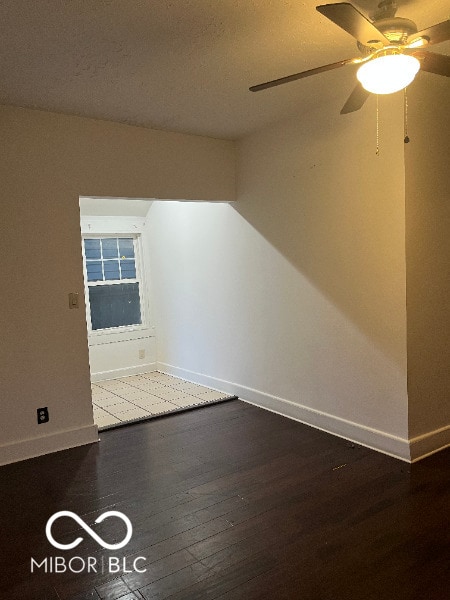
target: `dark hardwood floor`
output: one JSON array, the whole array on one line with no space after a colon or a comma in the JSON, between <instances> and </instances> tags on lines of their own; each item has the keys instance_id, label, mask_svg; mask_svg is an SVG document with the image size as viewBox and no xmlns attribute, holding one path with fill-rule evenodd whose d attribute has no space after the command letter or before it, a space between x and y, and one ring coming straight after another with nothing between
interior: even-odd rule
<instances>
[{"instance_id":1,"label":"dark hardwood floor","mask_svg":"<svg viewBox=\"0 0 450 600\"><path fill-rule=\"evenodd\" d=\"M102 433L100 444L73 449L0 468L0 506L1 556L0 595L1 600L169 599L174 600L215 599L228 600L279 599L324 600L444 600L450 599L450 491L449 478L450 450L446 450L412 466L235 400ZM59 543L70 544L80 535L84 540L73 550L56 549L46 540L45 525L51 515L62 510L75 512L91 527L98 516L109 509L123 512L133 523L133 536L121 550L105 550L70 517L56 520L51 532ZM110 556L126 557L126 572L44 573L42 567L31 573L31 557L40 562L54 556L75 557L74 570L81 569L81 559L94 558L97 565L106 564ZM112 516L93 528L103 540L116 544L125 537L125 524ZM130 568L137 557L146 557L135 563L146 572L139 573Z\"/></svg>"}]
</instances>

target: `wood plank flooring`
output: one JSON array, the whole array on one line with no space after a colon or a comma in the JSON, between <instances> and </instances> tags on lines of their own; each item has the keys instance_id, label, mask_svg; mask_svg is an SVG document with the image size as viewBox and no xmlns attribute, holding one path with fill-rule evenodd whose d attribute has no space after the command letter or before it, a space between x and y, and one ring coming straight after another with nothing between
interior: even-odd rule
<instances>
[{"instance_id":1,"label":"wood plank flooring","mask_svg":"<svg viewBox=\"0 0 450 600\"><path fill-rule=\"evenodd\" d=\"M447 600L450 596L450 449L412 466L235 400L101 433L101 443L54 454L0 468L0 598L7 600L164 600L254 600L258 599L345 600ZM110 556L126 557L127 571L137 557L146 557L137 564L146 572L48 573L30 571L31 557L41 561L48 556L95 557L99 564ZM84 541L72 551L53 549L45 535L45 525L50 516L61 509L75 512L105 540L114 543L123 539L125 528L120 520L112 517L94 526L95 519L106 510L122 511L133 523L133 537L121 550L105 550L73 520L61 517L51 528L56 540L67 545L80 535Z\"/></svg>"}]
</instances>

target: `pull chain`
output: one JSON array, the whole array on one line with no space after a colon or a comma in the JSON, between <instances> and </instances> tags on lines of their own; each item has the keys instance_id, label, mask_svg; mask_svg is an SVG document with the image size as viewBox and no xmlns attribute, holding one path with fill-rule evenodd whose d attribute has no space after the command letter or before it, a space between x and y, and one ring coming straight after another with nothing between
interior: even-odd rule
<instances>
[{"instance_id":1,"label":"pull chain","mask_svg":"<svg viewBox=\"0 0 450 600\"><path fill-rule=\"evenodd\" d=\"M376 98L376 156L379 156L380 151L379 146L379 97L377 93Z\"/></svg>"},{"instance_id":2,"label":"pull chain","mask_svg":"<svg viewBox=\"0 0 450 600\"><path fill-rule=\"evenodd\" d=\"M405 86L404 91L404 142L405 144L410 142L410 139L408 135L408 102L407 93L407 89Z\"/></svg>"}]
</instances>

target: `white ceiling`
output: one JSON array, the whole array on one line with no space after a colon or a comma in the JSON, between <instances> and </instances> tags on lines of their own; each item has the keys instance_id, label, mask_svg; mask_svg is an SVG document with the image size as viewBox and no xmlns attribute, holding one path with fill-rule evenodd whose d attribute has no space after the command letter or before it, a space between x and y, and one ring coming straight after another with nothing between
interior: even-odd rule
<instances>
[{"instance_id":1,"label":"white ceiling","mask_svg":"<svg viewBox=\"0 0 450 600\"><path fill-rule=\"evenodd\" d=\"M315 6L326 1L310 0L2 0L0 6L0 103L37 108L163 129L234 139L296 111L305 112L319 103L330 103L330 110L339 111L354 85L354 66L319 75L264 92L252 93L247 90L250 85L358 55L355 40L316 11ZM397 14L415 20L420 30L448 18L448 0L398 0L399 10ZM359 0L354 4L367 15L374 12L378 0Z\"/></svg>"}]
</instances>

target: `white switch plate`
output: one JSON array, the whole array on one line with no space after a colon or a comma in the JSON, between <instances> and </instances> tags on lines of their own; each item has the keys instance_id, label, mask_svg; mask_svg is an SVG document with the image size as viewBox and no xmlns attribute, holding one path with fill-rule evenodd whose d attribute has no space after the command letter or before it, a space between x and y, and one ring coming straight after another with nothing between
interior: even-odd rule
<instances>
[{"instance_id":1,"label":"white switch plate","mask_svg":"<svg viewBox=\"0 0 450 600\"><path fill-rule=\"evenodd\" d=\"M79 294L77 293L70 293L68 294L69 300L69 307L70 309L79 308Z\"/></svg>"}]
</instances>

